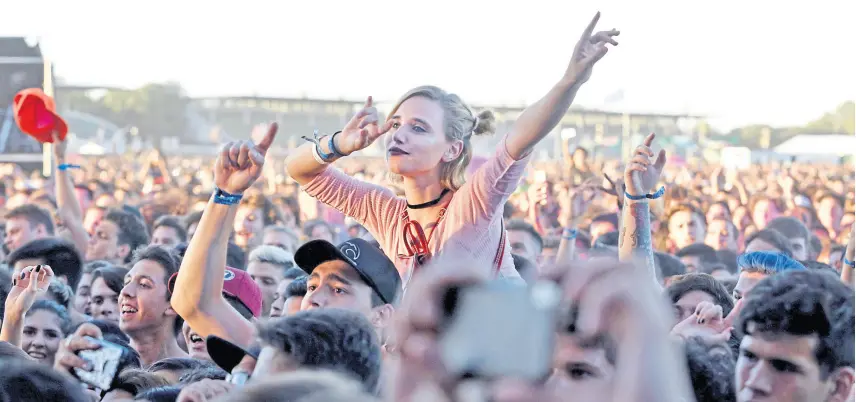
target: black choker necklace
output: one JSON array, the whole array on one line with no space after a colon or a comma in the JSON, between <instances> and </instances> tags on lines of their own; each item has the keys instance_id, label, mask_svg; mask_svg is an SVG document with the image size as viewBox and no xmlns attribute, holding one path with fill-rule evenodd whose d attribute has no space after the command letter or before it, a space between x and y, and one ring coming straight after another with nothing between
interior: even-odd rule
<instances>
[{"instance_id":1,"label":"black choker necklace","mask_svg":"<svg viewBox=\"0 0 856 402\"><path fill-rule=\"evenodd\" d=\"M444 189L439 196L439 197L434 200L419 204L413 204L407 203L407 208L412 209L422 209L426 208L431 207L439 203L443 198L450 190L448 189Z\"/></svg>"}]
</instances>

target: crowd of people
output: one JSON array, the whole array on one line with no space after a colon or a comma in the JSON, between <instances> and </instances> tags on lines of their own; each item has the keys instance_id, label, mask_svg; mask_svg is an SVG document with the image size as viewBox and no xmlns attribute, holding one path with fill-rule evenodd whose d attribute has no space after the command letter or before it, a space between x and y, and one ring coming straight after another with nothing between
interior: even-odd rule
<instances>
[{"instance_id":1,"label":"crowd of people","mask_svg":"<svg viewBox=\"0 0 856 402\"><path fill-rule=\"evenodd\" d=\"M3 267L0 271L0 401L445 401L853 401L854 369L854 175L853 166L768 163L740 171L702 162L672 166L652 133L625 160L602 161L580 148L568 148L564 161L530 163L532 148L555 128L597 63L617 42L618 30L595 32L597 14L576 45L566 73L544 97L523 112L486 162L472 169L472 136L493 133L493 114L471 110L458 96L429 85L408 91L383 120L370 99L340 132L311 138L278 161L267 155L278 131L275 122L259 140L228 142L212 160L170 159L153 152L135 160L71 159L64 141L55 136L51 177L30 176L14 165L4 167ZM344 159L384 138L385 164Z\"/></svg>"}]
</instances>

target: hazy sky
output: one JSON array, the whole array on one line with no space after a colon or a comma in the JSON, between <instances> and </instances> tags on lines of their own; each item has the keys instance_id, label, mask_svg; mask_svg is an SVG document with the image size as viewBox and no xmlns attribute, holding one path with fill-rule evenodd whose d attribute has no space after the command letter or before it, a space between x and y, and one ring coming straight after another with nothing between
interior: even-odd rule
<instances>
[{"instance_id":1,"label":"hazy sky","mask_svg":"<svg viewBox=\"0 0 856 402\"><path fill-rule=\"evenodd\" d=\"M193 95L250 95L339 97L393 99L414 85L433 84L452 90L473 103L516 104L537 100L560 77L582 29L597 9L603 13L599 29L620 28L620 44L603 59L577 100L581 106L600 107L607 96L623 88L626 100L610 108L640 111L707 113L720 128L760 121L780 125L805 123L854 95L853 18L856 2L849 0L776 1L758 0L703 2L680 0L560 0L501 1L497 0L365 1L280 0L276 1L169 1L3 0L0 9L0 36L25 35L40 38L45 54L55 62L58 74L72 83L133 87L149 81L177 80Z\"/></svg>"}]
</instances>

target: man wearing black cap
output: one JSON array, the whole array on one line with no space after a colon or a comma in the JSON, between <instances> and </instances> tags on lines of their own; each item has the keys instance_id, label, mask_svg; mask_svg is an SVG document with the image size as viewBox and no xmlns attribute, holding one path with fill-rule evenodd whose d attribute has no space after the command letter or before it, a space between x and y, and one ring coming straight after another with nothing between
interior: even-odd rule
<instances>
[{"instance_id":1,"label":"man wearing black cap","mask_svg":"<svg viewBox=\"0 0 856 402\"><path fill-rule=\"evenodd\" d=\"M351 239L336 246L324 240L314 240L306 243L295 252L294 258L295 264L309 274L307 282L307 292L302 303L301 310L335 307L363 313L379 332L389 324L401 290L401 279L394 265L379 248L361 239Z\"/></svg>"}]
</instances>

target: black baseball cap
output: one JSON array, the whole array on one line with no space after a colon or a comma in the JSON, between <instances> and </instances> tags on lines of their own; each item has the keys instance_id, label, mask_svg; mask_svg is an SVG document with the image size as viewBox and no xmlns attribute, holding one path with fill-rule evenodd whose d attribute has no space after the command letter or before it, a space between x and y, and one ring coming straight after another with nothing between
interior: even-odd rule
<instances>
[{"instance_id":1,"label":"black baseball cap","mask_svg":"<svg viewBox=\"0 0 856 402\"><path fill-rule=\"evenodd\" d=\"M294 257L295 264L309 274L319 265L326 262L336 260L344 261L356 270L365 283L386 303L394 304L401 288L401 278L395 266L381 249L362 239L355 238L346 241L337 246L324 240L314 240L306 243L296 250Z\"/></svg>"},{"instance_id":2,"label":"black baseball cap","mask_svg":"<svg viewBox=\"0 0 856 402\"><path fill-rule=\"evenodd\" d=\"M208 353L212 360L221 368L230 373L241 361L247 355L251 356L256 359L259 357L261 348L258 344L245 349L229 341L214 335L209 335L206 339L206 345Z\"/></svg>"}]
</instances>

